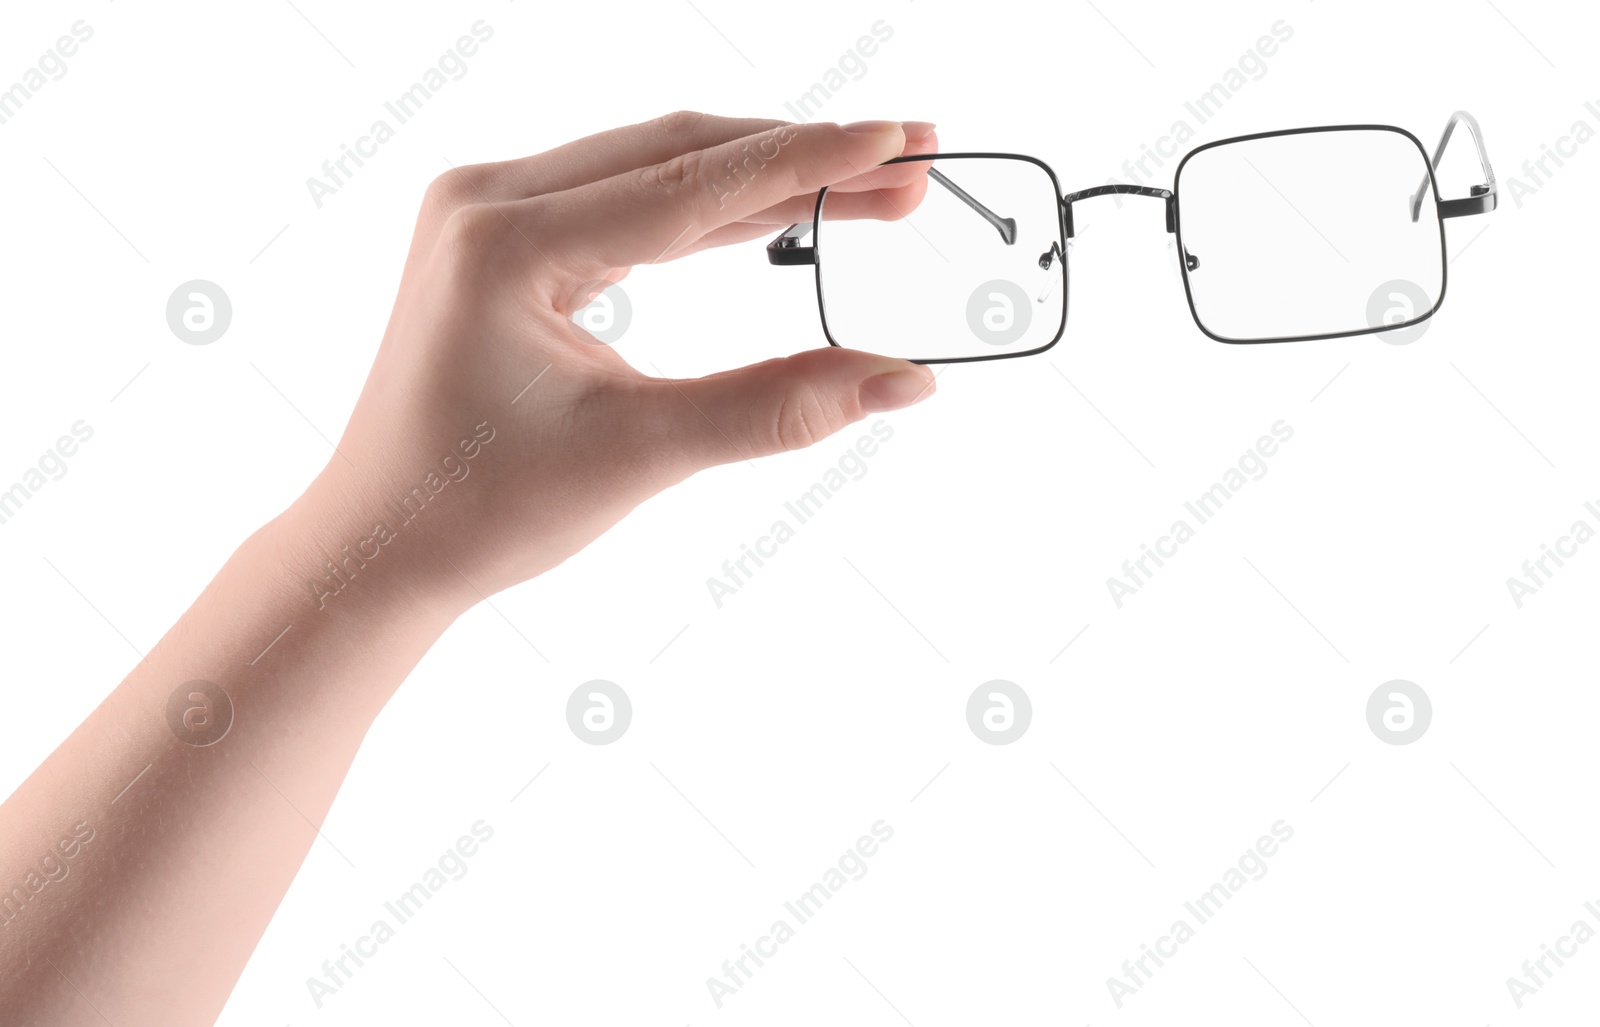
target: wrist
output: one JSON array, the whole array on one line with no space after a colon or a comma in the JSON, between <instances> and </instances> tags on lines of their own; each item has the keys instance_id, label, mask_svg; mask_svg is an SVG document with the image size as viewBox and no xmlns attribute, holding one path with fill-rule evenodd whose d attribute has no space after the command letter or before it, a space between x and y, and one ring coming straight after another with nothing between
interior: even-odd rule
<instances>
[{"instance_id":1,"label":"wrist","mask_svg":"<svg viewBox=\"0 0 1600 1027\"><path fill-rule=\"evenodd\" d=\"M307 616L337 612L350 617L414 618L424 623L437 623L440 631L482 598L455 570L434 539L407 515L411 509L402 501L381 495L381 490L356 484L331 465L293 504L259 532L281 570L282 580L297 609Z\"/></svg>"}]
</instances>

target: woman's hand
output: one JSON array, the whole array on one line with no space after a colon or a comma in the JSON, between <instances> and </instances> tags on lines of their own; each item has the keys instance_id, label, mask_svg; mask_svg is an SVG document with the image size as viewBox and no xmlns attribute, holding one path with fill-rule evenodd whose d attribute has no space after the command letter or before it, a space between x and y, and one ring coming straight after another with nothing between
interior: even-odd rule
<instances>
[{"instance_id":1,"label":"woman's hand","mask_svg":"<svg viewBox=\"0 0 1600 1027\"><path fill-rule=\"evenodd\" d=\"M644 499L704 467L808 446L871 413L910 405L934 391L928 368L858 351L824 348L696 380L671 381L644 376L570 320L605 284L622 279L634 265L670 260L708 247L753 239L812 216L820 186L847 193L829 207L850 217L898 218L918 206L928 181L922 164L872 169L892 156L934 151L933 126L923 123L789 124L680 113L610 131L522 160L454 169L433 182L423 205L393 314L374 368L333 461L306 499L349 527L332 545L382 552L371 531L386 529L413 568L415 587L459 593L464 604L538 574L577 552ZM693 346L702 333L752 333L754 327L707 321L681 326L659 346Z\"/></svg>"},{"instance_id":2,"label":"woman's hand","mask_svg":"<svg viewBox=\"0 0 1600 1027\"><path fill-rule=\"evenodd\" d=\"M931 125L796 126L682 114L592 137L525 160L453 170L429 188L381 351L333 460L297 503L245 541L181 619L0 809L0 888L23 881L0 914L0 1003L6 1022L167 1027L213 1022L306 855L367 730L406 675L453 619L485 595L547 570L581 548L645 498L706 466L809 445L870 412L908 405L933 390L925 367L857 352L828 348L688 382L645 378L569 320L602 282L619 280L631 267L758 236L810 216L820 186L839 186L844 216L896 218L917 205L927 182L922 168L873 166L906 150L932 151ZM693 346L701 332L741 332L741 325L687 323L661 345ZM52 874L58 854L73 861L70 874ZM195 901L195 880L220 901Z\"/></svg>"}]
</instances>

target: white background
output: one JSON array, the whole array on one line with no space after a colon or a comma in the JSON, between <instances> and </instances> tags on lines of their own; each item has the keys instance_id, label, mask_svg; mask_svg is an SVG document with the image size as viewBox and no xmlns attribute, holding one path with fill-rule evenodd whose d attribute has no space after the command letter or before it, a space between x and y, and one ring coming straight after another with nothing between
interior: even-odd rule
<instances>
[{"instance_id":1,"label":"white background","mask_svg":"<svg viewBox=\"0 0 1600 1027\"><path fill-rule=\"evenodd\" d=\"M937 120L944 148L1034 153L1074 189L1102 183L1161 136L1279 19L1294 33L1194 140L1300 125L1370 121L1409 127L1430 147L1453 109L1477 114L1502 181L1499 211L1448 223L1449 297L1424 336L1402 347L1371 337L1270 347L1226 347L1203 338L1187 313L1157 203L1100 199L1080 207L1069 336L1048 355L944 370L934 399L886 418L893 441L720 610L705 585L849 449L854 431L801 454L713 470L654 500L580 556L466 615L431 652L377 723L295 884L240 982L222 1024L561 1023L1571 1024L1600 997L1600 945L1586 945L1519 1011L1504 983L1599 900L1592 637L1600 545L1587 546L1519 609L1505 583L1597 501L1593 210L1600 144L1589 144L1537 186L1521 165L1592 114L1594 10L1575 4L1088 3L618 4L111 4L8 6L0 32L0 81L12 82L80 18L95 36L0 132L1 487L19 478L78 419L96 434L0 533L4 660L0 786L15 787L122 677L248 533L282 509L326 461L378 345L423 187L448 165L519 156L679 107L777 118L881 18L895 34L816 116ZM632 274L625 354L650 373L695 375L821 344L809 270L771 267L753 244ZM468 66L319 210L305 186L480 18L495 30ZM1120 610L1105 585L1280 418L1295 437ZM719 1011L705 986L879 819L895 837ZM1294 838L1120 1010L1106 986L1279 819ZM495 837L320 1010L306 986L481 818ZM233 299L234 324L215 345L186 346L166 326L167 295L195 277L217 281ZM966 724L967 696L990 679L1013 680L1032 697L1032 726L1012 745L985 745ZM617 743L585 745L565 721L568 694L595 677L627 689L635 720ZM1420 741L1388 745L1367 726L1368 695L1397 677L1424 688L1435 715ZM1468 140L1458 135L1441 177L1447 198L1478 180ZM216 883L197 877L182 900L229 908Z\"/></svg>"}]
</instances>

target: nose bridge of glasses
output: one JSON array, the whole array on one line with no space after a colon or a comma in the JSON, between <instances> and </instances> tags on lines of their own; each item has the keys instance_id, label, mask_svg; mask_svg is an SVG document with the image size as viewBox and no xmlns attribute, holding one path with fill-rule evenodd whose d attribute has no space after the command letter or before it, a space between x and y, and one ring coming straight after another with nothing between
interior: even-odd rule
<instances>
[{"instance_id":1,"label":"nose bridge of glasses","mask_svg":"<svg viewBox=\"0 0 1600 1027\"><path fill-rule=\"evenodd\" d=\"M1069 239L1075 236L1073 208L1077 201L1105 195L1135 195L1161 199L1165 207L1166 232L1173 234L1176 230L1176 207L1172 190L1127 184L1112 183L1064 194L1062 198L1064 223L1066 235Z\"/></svg>"}]
</instances>

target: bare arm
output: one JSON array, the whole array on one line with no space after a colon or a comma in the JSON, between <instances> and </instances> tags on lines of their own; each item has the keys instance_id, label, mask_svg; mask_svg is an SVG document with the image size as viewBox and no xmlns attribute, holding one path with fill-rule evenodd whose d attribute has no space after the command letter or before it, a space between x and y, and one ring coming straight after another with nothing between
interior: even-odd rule
<instances>
[{"instance_id":1,"label":"bare arm","mask_svg":"<svg viewBox=\"0 0 1600 1027\"><path fill-rule=\"evenodd\" d=\"M325 539L357 536L352 518L310 496L245 542L191 608L123 682L0 809L0 879L7 883L0 938L1 1006L41 1024L167 1024L209 1023L215 1018L309 849L369 725L421 655L469 602L460 583L422 581L405 562L372 561L345 592L319 610L308 600ZM196 680L222 687L227 701L208 694ZM249 663L288 626L287 632L254 664Z\"/></svg>"},{"instance_id":2,"label":"bare arm","mask_svg":"<svg viewBox=\"0 0 1600 1027\"><path fill-rule=\"evenodd\" d=\"M914 208L926 183L868 169L913 147L933 147L931 125L797 126L683 114L590 137L536 157L451 171L428 190L387 333L353 416L328 467L292 506L245 542L184 616L105 701L0 808L0 938L0 1006L7 1024L169 1026L212 1023L310 847L369 726L420 657L459 614L483 597L539 574L582 548L647 497L705 467L809 445L869 413L903 407L932 393L931 373L910 363L842 349L816 350L697 380L670 381L643 376L569 320L596 290L643 264L769 233L812 207L822 185L858 194L840 209L863 218ZM219 901L197 901L195 881Z\"/></svg>"}]
</instances>

